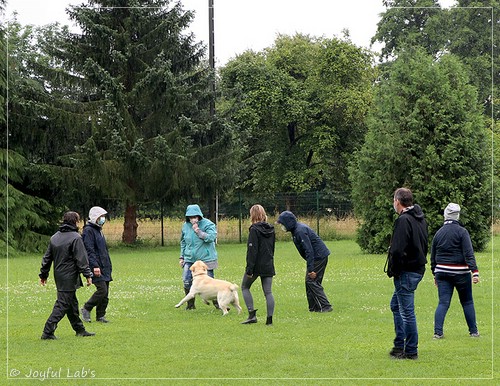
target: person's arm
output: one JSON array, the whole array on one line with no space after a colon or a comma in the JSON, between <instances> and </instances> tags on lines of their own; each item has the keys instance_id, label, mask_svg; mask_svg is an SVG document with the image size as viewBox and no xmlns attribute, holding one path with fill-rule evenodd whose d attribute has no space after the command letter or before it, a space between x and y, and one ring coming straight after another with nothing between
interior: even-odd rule
<instances>
[{"instance_id":1,"label":"person's arm","mask_svg":"<svg viewBox=\"0 0 500 386\"><path fill-rule=\"evenodd\" d=\"M468 231L464 227L464 234L462 238L462 249L465 260L472 273L473 284L479 283L479 273L476 261L472 244Z\"/></svg>"},{"instance_id":2,"label":"person's arm","mask_svg":"<svg viewBox=\"0 0 500 386\"><path fill-rule=\"evenodd\" d=\"M90 268L94 276L98 277L101 276L101 268L99 265L99 260L96 249L96 245L97 243L95 238L96 236L94 231L90 228L85 228L83 231L82 237L89 263Z\"/></svg>"},{"instance_id":3,"label":"person's arm","mask_svg":"<svg viewBox=\"0 0 500 386\"><path fill-rule=\"evenodd\" d=\"M87 285L90 285L92 283L92 279L91 279L93 275L89 265L89 262L87 254L86 249L82 240L79 236L73 241L72 248L73 256L76 262L77 268L80 273L84 275L87 279Z\"/></svg>"},{"instance_id":4,"label":"person's arm","mask_svg":"<svg viewBox=\"0 0 500 386\"><path fill-rule=\"evenodd\" d=\"M245 272L249 276L253 276L254 267L257 259L258 247L258 243L259 243L257 231L252 227L250 227L247 245L246 265Z\"/></svg>"},{"instance_id":5,"label":"person's arm","mask_svg":"<svg viewBox=\"0 0 500 386\"><path fill-rule=\"evenodd\" d=\"M405 258L407 245L410 238L409 229L406 219L400 216L395 222L393 234L391 243L390 250L392 265L391 269L395 275L399 275L401 272L402 262Z\"/></svg>"},{"instance_id":6,"label":"person's arm","mask_svg":"<svg viewBox=\"0 0 500 386\"><path fill-rule=\"evenodd\" d=\"M307 272L310 273L314 272L314 250L309 236L306 232L301 229L298 229L295 236L299 238L300 242L303 252L303 257L307 263Z\"/></svg>"},{"instance_id":7,"label":"person's arm","mask_svg":"<svg viewBox=\"0 0 500 386\"><path fill-rule=\"evenodd\" d=\"M207 221L202 221L202 227L199 227L200 223L197 223L193 224L193 229L199 238L203 240L204 242L208 243L215 242L215 241L217 237L217 231L216 227L214 223L210 221L205 219Z\"/></svg>"},{"instance_id":8,"label":"person's arm","mask_svg":"<svg viewBox=\"0 0 500 386\"><path fill-rule=\"evenodd\" d=\"M41 285L45 286L50 270L53 260L52 249L50 243L42 259L41 267L39 276Z\"/></svg>"},{"instance_id":9,"label":"person's arm","mask_svg":"<svg viewBox=\"0 0 500 386\"><path fill-rule=\"evenodd\" d=\"M180 250L179 264L181 268L184 266L184 256L186 245L184 228L185 226L184 224L181 230Z\"/></svg>"}]
</instances>

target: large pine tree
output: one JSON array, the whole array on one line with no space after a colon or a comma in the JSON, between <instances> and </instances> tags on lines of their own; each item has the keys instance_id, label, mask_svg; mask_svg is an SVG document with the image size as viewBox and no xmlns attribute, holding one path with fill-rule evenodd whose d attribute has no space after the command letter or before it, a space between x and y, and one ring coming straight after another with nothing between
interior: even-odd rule
<instances>
[{"instance_id":1,"label":"large pine tree","mask_svg":"<svg viewBox=\"0 0 500 386\"><path fill-rule=\"evenodd\" d=\"M232 145L231 128L209 116L209 107L212 96L209 85L213 75L207 63L203 61L204 47L195 41L193 35L185 31L193 18L192 12L184 11L180 3L170 4L170 0L127 1L120 0L88 1L85 5L69 7L69 17L81 28L81 33L67 33L51 54L64 64L65 73L60 78L72 84L73 96L85 112L89 138L76 151L65 159L77 174L81 191L89 195L96 191L108 197L122 198L125 211L123 242L133 243L137 236L137 203L148 200L172 201L180 196L189 197L198 194L210 194L224 181L226 168L218 158Z\"/></svg>"}]
</instances>

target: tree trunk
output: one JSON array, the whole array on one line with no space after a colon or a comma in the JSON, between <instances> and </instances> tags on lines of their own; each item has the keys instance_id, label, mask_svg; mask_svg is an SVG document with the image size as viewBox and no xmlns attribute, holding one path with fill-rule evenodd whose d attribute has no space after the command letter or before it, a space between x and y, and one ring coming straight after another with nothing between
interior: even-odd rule
<instances>
[{"instance_id":1,"label":"tree trunk","mask_svg":"<svg viewBox=\"0 0 500 386\"><path fill-rule=\"evenodd\" d=\"M132 244L136 241L137 237L137 229L138 225L136 219L137 221L137 205L127 202L125 211L124 222L124 229L122 237L122 241L126 244Z\"/></svg>"}]
</instances>

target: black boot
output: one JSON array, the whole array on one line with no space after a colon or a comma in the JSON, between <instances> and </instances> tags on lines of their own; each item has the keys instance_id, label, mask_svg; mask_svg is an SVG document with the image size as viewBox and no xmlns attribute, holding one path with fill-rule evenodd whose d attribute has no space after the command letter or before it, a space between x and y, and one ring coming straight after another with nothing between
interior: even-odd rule
<instances>
[{"instance_id":1,"label":"black boot","mask_svg":"<svg viewBox=\"0 0 500 386\"><path fill-rule=\"evenodd\" d=\"M271 316L267 316L266 323L266 325L272 325L273 321L272 322L273 317Z\"/></svg>"},{"instance_id":2,"label":"black boot","mask_svg":"<svg viewBox=\"0 0 500 386\"><path fill-rule=\"evenodd\" d=\"M196 309L195 304L195 298L192 299L187 301L186 311L187 310L191 310ZM184 288L186 296L190 291L190 289L188 288Z\"/></svg>"},{"instance_id":3,"label":"black boot","mask_svg":"<svg viewBox=\"0 0 500 386\"><path fill-rule=\"evenodd\" d=\"M253 311L249 311L249 315L246 321L241 322L241 324L246 324L257 323L256 312L258 310L251 310Z\"/></svg>"}]
</instances>

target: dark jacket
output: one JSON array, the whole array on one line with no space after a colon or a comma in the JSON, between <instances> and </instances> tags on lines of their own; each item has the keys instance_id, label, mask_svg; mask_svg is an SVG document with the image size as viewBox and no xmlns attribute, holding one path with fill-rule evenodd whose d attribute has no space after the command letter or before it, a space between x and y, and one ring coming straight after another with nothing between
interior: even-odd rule
<instances>
[{"instance_id":1,"label":"dark jacket","mask_svg":"<svg viewBox=\"0 0 500 386\"><path fill-rule=\"evenodd\" d=\"M91 222L87 222L83 229L82 236L85 247L88 255L90 267L93 272L93 268L100 268L101 272L101 276L94 276L93 282L104 281L112 281L112 265L105 239L100 226Z\"/></svg>"},{"instance_id":2,"label":"dark jacket","mask_svg":"<svg viewBox=\"0 0 500 386\"><path fill-rule=\"evenodd\" d=\"M427 222L420 206L415 204L413 207L401 213L395 222L389 253L388 270L394 276L398 277L403 271L408 272L415 272L423 275L425 271L426 257L428 249L428 235Z\"/></svg>"},{"instance_id":3,"label":"dark jacket","mask_svg":"<svg viewBox=\"0 0 500 386\"><path fill-rule=\"evenodd\" d=\"M80 273L87 277L92 277L87 256L83 242L77 227L69 224L63 224L56 233L52 236L47 250L42 260L39 277L47 280L52 263L54 263L54 279L56 284L57 290L65 292L74 291L83 285L81 280Z\"/></svg>"},{"instance_id":4,"label":"dark jacket","mask_svg":"<svg viewBox=\"0 0 500 386\"><path fill-rule=\"evenodd\" d=\"M310 227L305 224L298 222L297 219L293 213L288 211L284 211L280 215L277 222L285 226L286 230L291 232L293 237L293 241L299 253L307 263L307 272L314 272L314 260L322 260L329 256L330 252L322 240Z\"/></svg>"},{"instance_id":5,"label":"dark jacket","mask_svg":"<svg viewBox=\"0 0 500 386\"><path fill-rule=\"evenodd\" d=\"M437 264L454 265L467 265L472 272L478 271L471 240L467 229L462 226L459 221L453 220L446 220L443 225L436 233L432 242L431 255L431 269L433 273Z\"/></svg>"},{"instance_id":6,"label":"dark jacket","mask_svg":"<svg viewBox=\"0 0 500 386\"><path fill-rule=\"evenodd\" d=\"M275 231L273 226L266 222L258 222L250 225L247 247L246 264L245 273L248 275L254 275L264 277L275 276L274 260L275 240Z\"/></svg>"}]
</instances>

